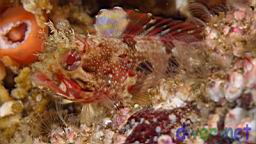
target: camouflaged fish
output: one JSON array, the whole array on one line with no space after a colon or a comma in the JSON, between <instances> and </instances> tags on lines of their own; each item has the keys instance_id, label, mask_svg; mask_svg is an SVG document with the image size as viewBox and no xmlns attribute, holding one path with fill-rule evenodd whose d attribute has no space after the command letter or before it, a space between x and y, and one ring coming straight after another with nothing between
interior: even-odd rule
<instances>
[{"instance_id":1,"label":"camouflaged fish","mask_svg":"<svg viewBox=\"0 0 256 144\"><path fill-rule=\"evenodd\" d=\"M36 71L33 76L35 85L48 90L53 93L66 99L77 102L86 103L90 103L109 100L112 101L120 101L129 99L136 95L140 95L148 89L155 86L161 78L165 77L174 72L178 66L175 62L171 61L172 57L171 51L174 46L173 41L181 41L189 43L199 41L203 38L203 26L200 22L190 21L175 20L171 18L166 18L156 17L151 14L141 12L133 10L125 10L119 7L108 10L106 9L100 11L96 17L94 26L97 33L85 35L86 38L80 41L84 47L78 47L67 51L59 58L53 58L57 60L51 64L50 68L45 67L46 71ZM54 57L54 53L47 55ZM44 65L43 60L40 64Z\"/></svg>"}]
</instances>

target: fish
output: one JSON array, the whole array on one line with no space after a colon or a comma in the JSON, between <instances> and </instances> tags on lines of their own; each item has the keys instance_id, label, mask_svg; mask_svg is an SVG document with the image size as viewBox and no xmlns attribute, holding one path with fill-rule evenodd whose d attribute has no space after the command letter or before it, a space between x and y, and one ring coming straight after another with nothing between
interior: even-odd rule
<instances>
[{"instance_id":1,"label":"fish","mask_svg":"<svg viewBox=\"0 0 256 144\"><path fill-rule=\"evenodd\" d=\"M199 41L204 38L204 28L201 22L176 20L171 18L162 18L148 13L144 13L136 10L126 9L120 7L116 7L112 9L102 9L95 18L94 28L96 33L84 35L82 39L75 40L83 44L82 48L76 47L66 51L64 54L59 54L56 50L49 53L50 57L54 57L53 61L50 67L54 64L55 69L47 68L45 62L42 58L39 62L44 66L44 71L35 69L32 79L36 87L46 90L61 98L69 100L73 102L86 103L94 103L103 102L107 105L113 105L125 103L130 101L132 97L138 95L146 96L146 90L156 86L162 78L168 77L168 70L173 68L168 67L170 59L172 59L171 49L175 46L173 41L182 41L188 43Z\"/></svg>"}]
</instances>

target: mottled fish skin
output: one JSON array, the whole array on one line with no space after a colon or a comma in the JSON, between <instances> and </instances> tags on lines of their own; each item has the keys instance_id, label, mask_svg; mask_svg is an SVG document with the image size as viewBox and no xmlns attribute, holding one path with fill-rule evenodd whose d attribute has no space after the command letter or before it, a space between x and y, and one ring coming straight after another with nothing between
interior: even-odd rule
<instances>
[{"instance_id":1,"label":"mottled fish skin","mask_svg":"<svg viewBox=\"0 0 256 144\"><path fill-rule=\"evenodd\" d=\"M156 17L151 14L147 13L142 13L138 11L132 10L125 10L119 7L114 8L109 10L105 9L100 11L96 18L94 26L96 30L96 34L87 40L91 39L99 42L106 41L109 47L116 48L117 52L126 49L125 47L126 43L129 48L135 48L137 53L144 53L144 56L153 63L153 68L157 68L160 73L163 74L166 72L168 63L168 55L166 51L167 48L172 48L173 44L172 42L176 40L180 41L191 42L202 40L203 36L202 34L203 26L198 23L189 22L185 22L181 20L175 20L171 18L165 19L160 17ZM122 75L123 72L125 76L130 70L137 75L136 71L134 72L134 66L125 68L127 66L117 62L117 67L125 67L124 71L120 69L118 72L115 72L113 68L110 73L118 73ZM146 56L148 52L149 55L153 54L160 57L157 61L161 61L162 65L167 65L163 68L158 68L154 63L155 63L153 58ZM97 92L94 93L95 101L99 101L100 100L108 97L107 91L105 92L98 92L99 94L106 93L106 96L97 96ZM99 62L97 69L101 69L105 67L103 63L102 68L100 62ZM95 47L91 45L95 51L94 53L102 53L97 51ZM128 57L128 60L134 59L132 57ZM114 57L115 55L110 54L109 56ZM91 102L91 100L86 100L87 102ZM122 81L120 81L120 85L122 85ZM125 80L127 78L122 76ZM102 51L104 49L98 49ZM107 54L112 52L106 52ZM92 66L94 63L92 60ZM89 68L89 65L85 66ZM89 60L85 61L88 63ZM98 61L103 61L99 59Z\"/></svg>"},{"instance_id":2,"label":"mottled fish skin","mask_svg":"<svg viewBox=\"0 0 256 144\"><path fill-rule=\"evenodd\" d=\"M51 71L52 75L51 77L46 76L44 73L40 72L34 75L35 82L45 88L47 88L57 95L75 102L86 103L90 103L112 101L121 101L118 99L125 99L123 93L130 87L136 85L141 85L141 90L146 82L151 88L157 85L159 80L165 76L168 69L168 64L171 54L166 50L174 47L173 41L193 42L202 40L204 27L200 23L178 20L170 18L165 19L160 17L156 17L151 14L141 12L133 10L125 10L119 7L117 7L109 10L107 9L100 11L96 18L94 26L97 34L89 35L85 35L86 39L82 41L87 47L83 50L70 50L61 57L62 64L56 63L61 68L57 71ZM136 70L141 62L144 62L149 61L152 66L152 71L149 77ZM79 69L83 72L83 77L77 81L67 74L66 71L70 72ZM57 82L52 82L54 78Z\"/></svg>"}]
</instances>

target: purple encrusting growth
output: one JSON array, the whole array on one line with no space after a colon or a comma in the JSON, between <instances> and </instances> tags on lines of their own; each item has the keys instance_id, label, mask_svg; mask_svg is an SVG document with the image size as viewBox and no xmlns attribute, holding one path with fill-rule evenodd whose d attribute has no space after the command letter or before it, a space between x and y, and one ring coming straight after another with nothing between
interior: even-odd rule
<instances>
[{"instance_id":1,"label":"purple encrusting growth","mask_svg":"<svg viewBox=\"0 0 256 144\"><path fill-rule=\"evenodd\" d=\"M186 105L188 106L172 109L173 110L165 109L144 109L137 112L130 117L127 121L127 122L120 131L120 133L127 136L125 143L127 144L134 143L156 144L157 144L159 138L163 135L169 135L172 139L172 141L176 143L180 143L176 138L176 131L182 124L189 123L189 124L193 122L194 121L192 117L194 115L196 115L196 110L190 105Z\"/></svg>"}]
</instances>

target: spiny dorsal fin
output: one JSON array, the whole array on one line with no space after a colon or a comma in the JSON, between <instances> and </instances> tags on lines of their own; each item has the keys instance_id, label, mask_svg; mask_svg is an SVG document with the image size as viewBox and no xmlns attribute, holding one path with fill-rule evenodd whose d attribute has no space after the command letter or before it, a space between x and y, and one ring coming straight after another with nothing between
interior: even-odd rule
<instances>
[{"instance_id":1,"label":"spiny dorsal fin","mask_svg":"<svg viewBox=\"0 0 256 144\"><path fill-rule=\"evenodd\" d=\"M143 13L133 10L124 10L120 8L115 8L110 10L102 10L96 18L95 26L98 33L105 36L112 37L119 37L119 38L128 36L130 37L134 37L138 36L143 37L157 37L167 43L175 39L178 40L183 40L187 42L194 41L202 38L201 33L203 29L201 24L199 23L192 22L179 20L175 20L171 18L167 18L155 17L148 13Z\"/></svg>"}]
</instances>

